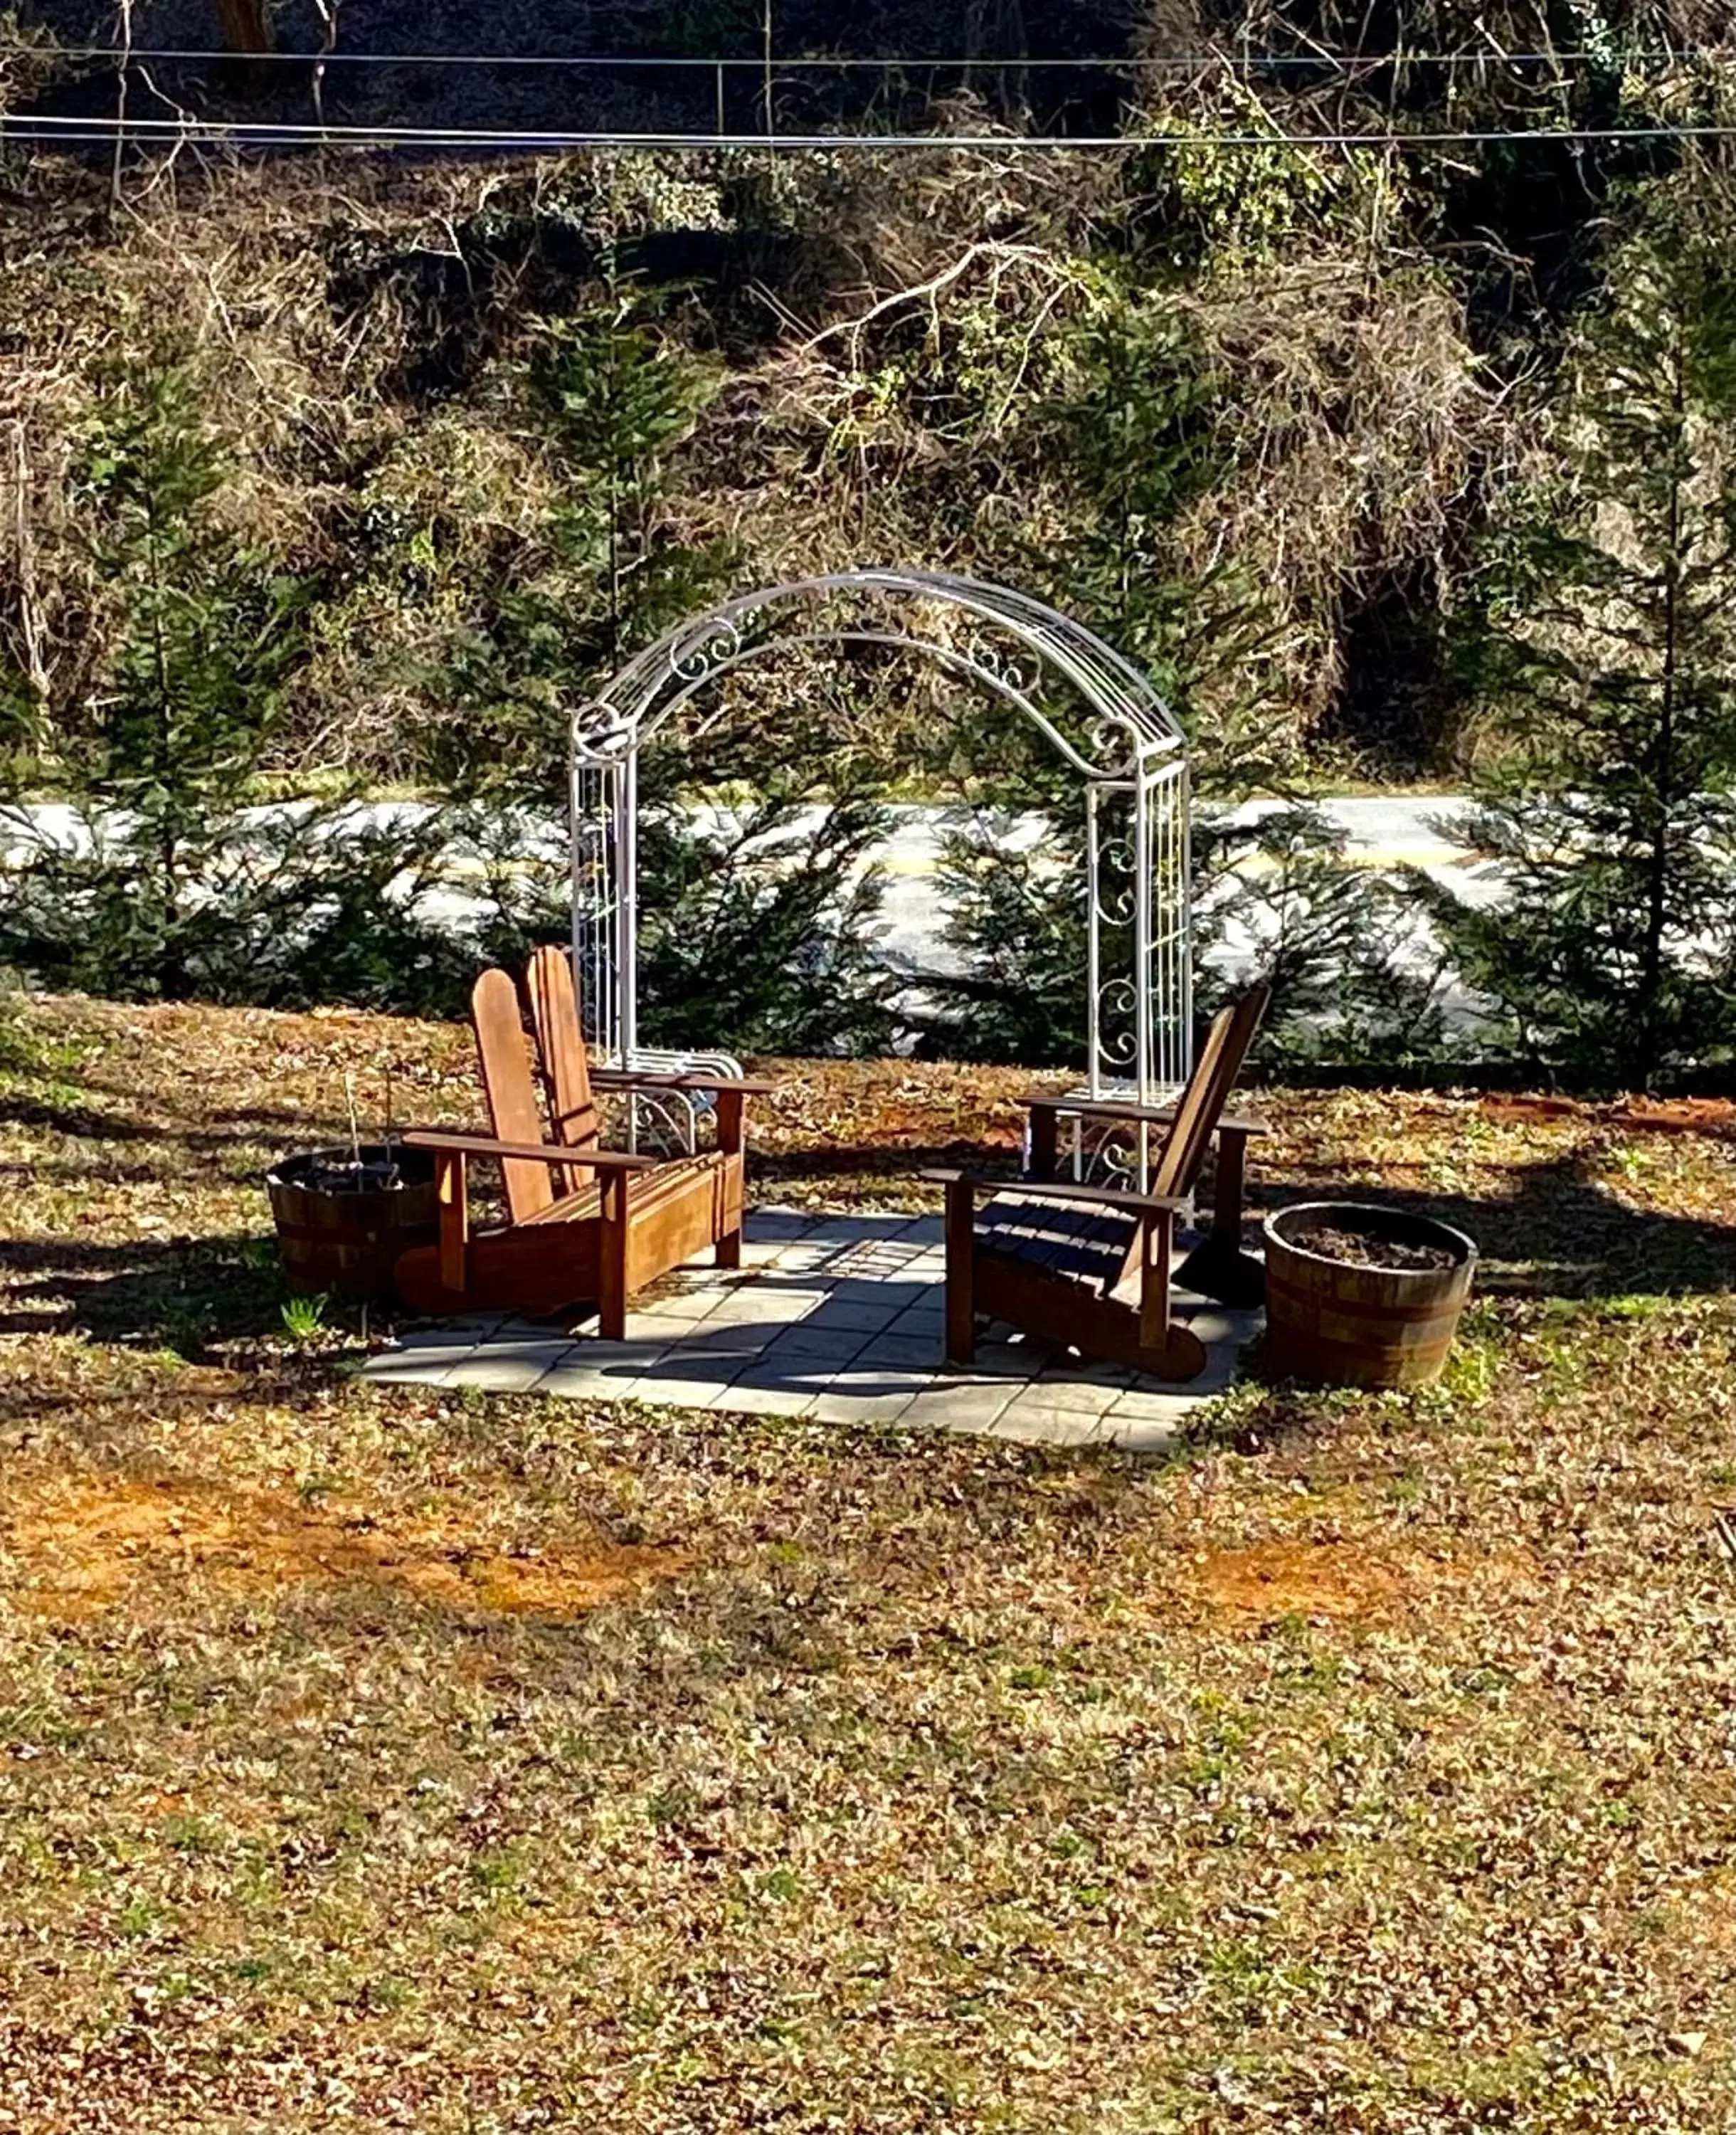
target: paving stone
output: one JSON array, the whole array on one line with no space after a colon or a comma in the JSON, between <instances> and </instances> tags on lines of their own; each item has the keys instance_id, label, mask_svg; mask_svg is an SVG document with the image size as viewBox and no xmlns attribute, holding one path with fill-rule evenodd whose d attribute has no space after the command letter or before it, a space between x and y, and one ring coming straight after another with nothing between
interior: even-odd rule
<instances>
[{"instance_id":1,"label":"paving stone","mask_svg":"<svg viewBox=\"0 0 1736 2135\"><path fill-rule=\"evenodd\" d=\"M787 1241L821 1227L825 1219L805 1211L757 1208L748 1212L744 1222L744 1232L747 1242L757 1243L766 1241Z\"/></svg>"},{"instance_id":2,"label":"paving stone","mask_svg":"<svg viewBox=\"0 0 1736 2135\"><path fill-rule=\"evenodd\" d=\"M555 1321L548 1319L507 1319L502 1320L488 1338L491 1345L500 1342L536 1342L559 1338L569 1343L574 1339L566 1328Z\"/></svg>"},{"instance_id":3,"label":"paving stone","mask_svg":"<svg viewBox=\"0 0 1736 2135\"><path fill-rule=\"evenodd\" d=\"M1029 1348L1021 1343L1010 1342L1001 1343L979 1341L975 1345L970 1368L975 1372L1015 1378L1023 1384L1035 1377L1043 1359L1033 1357Z\"/></svg>"},{"instance_id":4,"label":"paving stone","mask_svg":"<svg viewBox=\"0 0 1736 2135\"><path fill-rule=\"evenodd\" d=\"M731 1384L728 1380L683 1379L646 1376L631 1381L613 1397L656 1406L702 1411L721 1410L731 1405L726 1398Z\"/></svg>"},{"instance_id":5,"label":"paving stone","mask_svg":"<svg viewBox=\"0 0 1736 2135\"><path fill-rule=\"evenodd\" d=\"M444 1387L451 1382L451 1374L465 1363L471 1351L459 1352L456 1357L451 1351L418 1351L406 1353L394 1353L382 1358L371 1358L358 1368L355 1375L374 1385L416 1385Z\"/></svg>"},{"instance_id":6,"label":"paving stone","mask_svg":"<svg viewBox=\"0 0 1736 2135\"><path fill-rule=\"evenodd\" d=\"M555 1365L537 1385L538 1393L575 1399L621 1399L636 1374L626 1372L607 1372L573 1362L570 1356Z\"/></svg>"},{"instance_id":7,"label":"paving stone","mask_svg":"<svg viewBox=\"0 0 1736 2135\"><path fill-rule=\"evenodd\" d=\"M826 1389L863 1402L897 1396L907 1397L935 1389L938 1382L934 1372L880 1366L865 1366L858 1359L831 1369L826 1381Z\"/></svg>"},{"instance_id":8,"label":"paving stone","mask_svg":"<svg viewBox=\"0 0 1736 2135\"><path fill-rule=\"evenodd\" d=\"M726 1384L756 1360L757 1351L742 1352L694 1342L673 1347L637 1374L635 1382L664 1381L672 1384Z\"/></svg>"},{"instance_id":9,"label":"paving stone","mask_svg":"<svg viewBox=\"0 0 1736 2135\"><path fill-rule=\"evenodd\" d=\"M839 1360L791 1351L772 1350L748 1359L731 1383L800 1387L812 1397L831 1389L841 1368Z\"/></svg>"},{"instance_id":10,"label":"paving stone","mask_svg":"<svg viewBox=\"0 0 1736 2135\"><path fill-rule=\"evenodd\" d=\"M899 1420L910 1427L982 1433L1004 1412L1015 1391L1005 1383L936 1387L914 1397Z\"/></svg>"},{"instance_id":11,"label":"paving stone","mask_svg":"<svg viewBox=\"0 0 1736 2135\"><path fill-rule=\"evenodd\" d=\"M448 1374L484 1346L482 1333L473 1324L421 1329L385 1349L373 1354L355 1368L355 1376L375 1383L445 1384Z\"/></svg>"},{"instance_id":12,"label":"paving stone","mask_svg":"<svg viewBox=\"0 0 1736 2135\"><path fill-rule=\"evenodd\" d=\"M537 1387L547 1375L562 1363L577 1347L568 1337L557 1335L535 1343L495 1341L477 1350L452 1368L447 1385L495 1392L525 1392Z\"/></svg>"},{"instance_id":13,"label":"paving stone","mask_svg":"<svg viewBox=\"0 0 1736 2135\"><path fill-rule=\"evenodd\" d=\"M768 1356L798 1354L842 1365L853 1358L870 1339L859 1330L829 1327L815 1327L803 1320L779 1334L764 1352Z\"/></svg>"},{"instance_id":14,"label":"paving stone","mask_svg":"<svg viewBox=\"0 0 1736 2135\"><path fill-rule=\"evenodd\" d=\"M925 1283L902 1278L882 1281L853 1277L841 1280L831 1286L830 1294L834 1300L848 1302L873 1301L884 1304L900 1310L918 1301L929 1285Z\"/></svg>"},{"instance_id":15,"label":"paving stone","mask_svg":"<svg viewBox=\"0 0 1736 2135\"><path fill-rule=\"evenodd\" d=\"M494 1323L481 1325L468 1321L414 1327L397 1337L388 1348L378 1353L384 1355L442 1353L449 1357L476 1348L498 1331Z\"/></svg>"},{"instance_id":16,"label":"paving stone","mask_svg":"<svg viewBox=\"0 0 1736 2135\"><path fill-rule=\"evenodd\" d=\"M1265 1313L1258 1308L1237 1309L1208 1304L1188 1319L1189 1328L1209 1348L1222 1345L1238 1350L1256 1337L1264 1328Z\"/></svg>"},{"instance_id":17,"label":"paving stone","mask_svg":"<svg viewBox=\"0 0 1736 2135\"><path fill-rule=\"evenodd\" d=\"M1105 1414L1126 1389L1122 1384L1076 1380L1061 1373L1046 1371L1032 1382L1033 1392L1039 1392L1045 1405L1092 1416Z\"/></svg>"},{"instance_id":18,"label":"paving stone","mask_svg":"<svg viewBox=\"0 0 1736 2135\"><path fill-rule=\"evenodd\" d=\"M676 1290L646 1300L644 1309L647 1314L690 1322L705 1316L725 1303L732 1294L726 1290L708 1285Z\"/></svg>"},{"instance_id":19,"label":"paving stone","mask_svg":"<svg viewBox=\"0 0 1736 2135\"><path fill-rule=\"evenodd\" d=\"M790 1323L803 1317L823 1300L824 1293L815 1287L766 1283L746 1287L733 1293L708 1316L743 1324L781 1322Z\"/></svg>"},{"instance_id":20,"label":"paving stone","mask_svg":"<svg viewBox=\"0 0 1736 2135\"><path fill-rule=\"evenodd\" d=\"M896 1212L878 1213L862 1212L849 1213L826 1214L816 1219L815 1229L827 1237L848 1241L888 1237L904 1227L912 1220L907 1215Z\"/></svg>"},{"instance_id":21,"label":"paving stone","mask_svg":"<svg viewBox=\"0 0 1736 2135\"><path fill-rule=\"evenodd\" d=\"M890 1332L876 1334L863 1346L855 1361L858 1366L885 1365L896 1367L939 1368L944 1364L937 1330L907 1334Z\"/></svg>"},{"instance_id":22,"label":"paving stone","mask_svg":"<svg viewBox=\"0 0 1736 2135\"><path fill-rule=\"evenodd\" d=\"M871 1426L892 1424L902 1418L914 1396L909 1392L863 1396L834 1392L820 1395L805 1413L809 1420L830 1423Z\"/></svg>"},{"instance_id":23,"label":"paving stone","mask_svg":"<svg viewBox=\"0 0 1736 2135\"><path fill-rule=\"evenodd\" d=\"M1198 1377L1185 1382L1167 1382L1137 1374L1129 1382L1128 1391L1148 1395L1167 1394L1196 1399L1223 1391L1239 1377L1239 1355L1234 1348L1215 1348L1209 1350L1206 1367Z\"/></svg>"},{"instance_id":24,"label":"paving stone","mask_svg":"<svg viewBox=\"0 0 1736 2135\"><path fill-rule=\"evenodd\" d=\"M660 1349L690 1336L694 1324L692 1320L661 1312L629 1312L626 1316L626 1334L627 1345L651 1344Z\"/></svg>"},{"instance_id":25,"label":"paving stone","mask_svg":"<svg viewBox=\"0 0 1736 2135\"><path fill-rule=\"evenodd\" d=\"M1088 1411L1056 1407L1032 1399L1027 1395L1017 1395L987 1428L985 1435L1023 1442L1069 1446L1088 1445L1097 1440L1100 1419Z\"/></svg>"},{"instance_id":26,"label":"paving stone","mask_svg":"<svg viewBox=\"0 0 1736 2135\"><path fill-rule=\"evenodd\" d=\"M1158 1392L1154 1382L1142 1381L1139 1387L1124 1392L1106 1413L1110 1420L1168 1421L1178 1424L1198 1403L1197 1381L1187 1382L1187 1386Z\"/></svg>"},{"instance_id":27,"label":"paving stone","mask_svg":"<svg viewBox=\"0 0 1736 2135\"><path fill-rule=\"evenodd\" d=\"M822 1242L802 1241L779 1249L767 1265L781 1274L812 1276L826 1271L834 1258L834 1250Z\"/></svg>"},{"instance_id":28,"label":"paving stone","mask_svg":"<svg viewBox=\"0 0 1736 2135\"><path fill-rule=\"evenodd\" d=\"M781 1381L752 1384L746 1378L732 1382L719 1398L718 1407L725 1411L747 1415L798 1416L804 1414L818 1397L812 1387L793 1387Z\"/></svg>"},{"instance_id":29,"label":"paving stone","mask_svg":"<svg viewBox=\"0 0 1736 2135\"><path fill-rule=\"evenodd\" d=\"M1090 1360L1062 1352L1054 1355L1041 1375L1046 1381L1081 1386L1099 1386L1124 1389L1132 1383L1135 1375L1130 1368L1117 1364Z\"/></svg>"},{"instance_id":30,"label":"paving stone","mask_svg":"<svg viewBox=\"0 0 1736 2135\"><path fill-rule=\"evenodd\" d=\"M766 1347L780 1335L806 1323L792 1319L781 1321L745 1321L723 1316L713 1316L694 1324L680 1346L733 1351L738 1354L755 1353Z\"/></svg>"},{"instance_id":31,"label":"paving stone","mask_svg":"<svg viewBox=\"0 0 1736 2135\"><path fill-rule=\"evenodd\" d=\"M886 1330L897 1317L897 1307L867 1300L841 1300L832 1295L805 1317L802 1324L816 1329L829 1328L872 1334Z\"/></svg>"}]
</instances>

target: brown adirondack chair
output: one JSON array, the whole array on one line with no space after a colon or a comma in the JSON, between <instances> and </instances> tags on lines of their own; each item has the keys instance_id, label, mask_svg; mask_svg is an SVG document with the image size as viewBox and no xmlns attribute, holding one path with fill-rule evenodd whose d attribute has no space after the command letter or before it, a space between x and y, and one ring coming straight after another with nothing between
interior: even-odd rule
<instances>
[{"instance_id":1,"label":"brown adirondack chair","mask_svg":"<svg viewBox=\"0 0 1736 2135\"><path fill-rule=\"evenodd\" d=\"M742 1209L742 1107L744 1097L767 1084L731 1082L718 1098L721 1132L718 1149L669 1161L602 1149L573 998L570 969L558 953L570 1018L571 1042L551 1019L562 996L559 978L546 964L537 968L530 987L548 1034L544 1072L559 1130L552 1140L544 1135L517 991L505 971L485 970L472 992L472 1024L493 1135L486 1136L417 1130L404 1140L435 1154L441 1227L438 1243L400 1255L394 1276L399 1296L412 1310L431 1314L496 1309L544 1314L580 1304L597 1304L604 1339L623 1339L627 1300L639 1289L711 1246L723 1266L739 1266ZM470 1217L469 1164L480 1159L499 1164L504 1178L507 1222L486 1230L474 1227ZM659 1087L717 1087L706 1078L643 1077Z\"/></svg>"},{"instance_id":2,"label":"brown adirondack chair","mask_svg":"<svg viewBox=\"0 0 1736 2135\"><path fill-rule=\"evenodd\" d=\"M1265 1009L1267 991L1260 988L1223 1010L1213 1023L1188 1084L1174 1107L1153 1107L1113 1098L1084 1100L1040 1095L1023 1099L1032 1120L1030 1174L1016 1182L957 1170L923 1174L946 1187L945 1356L958 1363L972 1361L978 1314L1159 1377L1187 1381L1204 1370L1206 1353L1197 1336L1171 1318L1172 1264L1176 1218L1186 1210L1215 1136L1219 1145L1212 1228L1201 1268L1246 1280L1239 1244L1246 1141L1265 1128L1253 1118L1225 1116L1224 1107ZM1164 1130L1146 1193L1085 1185L1055 1177L1061 1116L1073 1114Z\"/></svg>"}]
</instances>

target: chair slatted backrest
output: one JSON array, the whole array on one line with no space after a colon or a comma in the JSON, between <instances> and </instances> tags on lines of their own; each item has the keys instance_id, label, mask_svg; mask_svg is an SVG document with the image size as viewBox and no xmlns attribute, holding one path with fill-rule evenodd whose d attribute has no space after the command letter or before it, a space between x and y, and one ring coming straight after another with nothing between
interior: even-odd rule
<instances>
[{"instance_id":1,"label":"chair slatted backrest","mask_svg":"<svg viewBox=\"0 0 1736 2135\"><path fill-rule=\"evenodd\" d=\"M567 953L552 944L534 950L527 967L526 988L555 1142L577 1150L597 1147L600 1139L600 1121L592 1087L572 965Z\"/></svg>"},{"instance_id":2,"label":"chair slatted backrest","mask_svg":"<svg viewBox=\"0 0 1736 2135\"><path fill-rule=\"evenodd\" d=\"M540 1145L544 1139L518 994L510 975L497 967L489 967L477 979L471 996L471 1014L481 1072L493 1134L497 1140ZM508 1159L502 1165L509 1212L515 1224L530 1221L550 1206L555 1196L549 1168L540 1164Z\"/></svg>"},{"instance_id":3,"label":"chair slatted backrest","mask_svg":"<svg viewBox=\"0 0 1736 2135\"><path fill-rule=\"evenodd\" d=\"M1215 1016L1150 1174L1149 1191L1155 1196L1181 1198L1189 1195L1197 1183L1217 1126L1265 1011L1269 990L1260 986L1241 996ZM1139 1227L1134 1226L1119 1270L1108 1287L1112 1290L1136 1275L1143 1247Z\"/></svg>"},{"instance_id":4,"label":"chair slatted backrest","mask_svg":"<svg viewBox=\"0 0 1736 2135\"><path fill-rule=\"evenodd\" d=\"M1269 991L1256 987L1220 1012L1215 1019L1177 1107L1151 1179L1150 1191L1160 1196L1182 1197L1191 1193L1198 1179L1216 1127L1265 1013Z\"/></svg>"}]
</instances>

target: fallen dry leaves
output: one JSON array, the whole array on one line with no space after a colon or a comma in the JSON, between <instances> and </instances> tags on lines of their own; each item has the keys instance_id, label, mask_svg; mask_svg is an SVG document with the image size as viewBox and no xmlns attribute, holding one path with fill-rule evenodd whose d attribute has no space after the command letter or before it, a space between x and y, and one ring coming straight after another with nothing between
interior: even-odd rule
<instances>
[{"instance_id":1,"label":"fallen dry leaves","mask_svg":"<svg viewBox=\"0 0 1736 2135\"><path fill-rule=\"evenodd\" d=\"M411 1023L54 1003L34 1012L40 1053L0 1087L0 2130L492 2135L566 2128L657 2135L1701 2135L1733 2121L1736 1580L1707 1523L1736 1484L1736 1169L1723 1127L1656 1132L1630 1113L1375 1092L1269 1092L1255 1190L1266 1202L1353 1189L1441 1208L1484 1244L1480 1294L1445 1386L1412 1398L1238 1389L1172 1464L849 1434L820 1426L361 1387L282 1333L258 1174L276 1153L341 1134L344 1072L377 1119L389 1065L397 1121L476 1116L463 1034ZM791 1063L760 1126L771 1195L919 1202L917 1157L1015 1137L1020 1076L907 1063Z\"/></svg>"}]
</instances>

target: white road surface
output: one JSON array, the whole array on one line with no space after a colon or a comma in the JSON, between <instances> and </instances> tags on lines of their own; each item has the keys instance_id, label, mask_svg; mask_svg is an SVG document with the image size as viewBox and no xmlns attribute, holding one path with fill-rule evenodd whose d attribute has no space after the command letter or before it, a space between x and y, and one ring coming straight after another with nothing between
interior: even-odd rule
<instances>
[{"instance_id":1,"label":"white road surface","mask_svg":"<svg viewBox=\"0 0 1736 2135\"><path fill-rule=\"evenodd\" d=\"M1347 857L1374 870L1413 865L1447 883L1468 901L1484 902L1499 893L1487 863L1450 840L1442 827L1467 805L1454 796L1377 796L1327 799L1317 803L1323 814L1347 834ZM874 932L888 959L913 971L946 971L958 963L942 938L945 913L934 886L949 817L942 809L911 806L894 809L891 833L871 857L885 878L885 894ZM40 839L69 850L89 850L91 826L78 811L56 804L42 805L0 811L0 862ZM480 864L456 856L457 881L428 895L423 905L429 916L460 924L481 907L462 887L462 876ZM377 827L399 821L409 826L427 812L420 804L388 801L357 811L356 820ZM564 833L559 825L526 820L521 840L525 854L559 854L564 849ZM1026 845L1040 835L1040 818L1016 820L1008 842ZM1431 961L1429 937L1420 929L1402 954L1421 966ZM1228 963L1241 964L1251 952L1252 942L1231 937L1226 946ZM1284 805L1276 801L1246 803L1236 814L1243 821Z\"/></svg>"}]
</instances>

